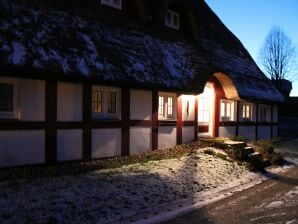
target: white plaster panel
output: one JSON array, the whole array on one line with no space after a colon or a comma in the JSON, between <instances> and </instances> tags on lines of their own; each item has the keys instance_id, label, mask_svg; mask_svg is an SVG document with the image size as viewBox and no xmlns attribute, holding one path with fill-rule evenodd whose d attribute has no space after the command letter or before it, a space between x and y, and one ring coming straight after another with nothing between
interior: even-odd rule
<instances>
[{"instance_id":1,"label":"white plaster panel","mask_svg":"<svg viewBox=\"0 0 298 224\"><path fill-rule=\"evenodd\" d=\"M158 146L159 150L160 148L173 147L177 145L177 131L176 127L170 126L162 126L158 128Z\"/></svg>"},{"instance_id":2,"label":"white plaster panel","mask_svg":"<svg viewBox=\"0 0 298 224\"><path fill-rule=\"evenodd\" d=\"M182 130L182 143L188 143L194 140L194 127L183 127Z\"/></svg>"},{"instance_id":3,"label":"white plaster panel","mask_svg":"<svg viewBox=\"0 0 298 224\"><path fill-rule=\"evenodd\" d=\"M247 139L252 141L255 140L256 134L256 130L255 126L239 126L238 135L243 137Z\"/></svg>"},{"instance_id":4,"label":"white plaster panel","mask_svg":"<svg viewBox=\"0 0 298 224\"><path fill-rule=\"evenodd\" d=\"M151 91L137 90L131 90L130 93L130 116L132 120L151 120L152 114L152 93Z\"/></svg>"},{"instance_id":5,"label":"white plaster panel","mask_svg":"<svg viewBox=\"0 0 298 224\"><path fill-rule=\"evenodd\" d=\"M195 119L195 96L191 95L182 95L182 117L183 121L194 121ZM187 104L188 106L188 112L187 109Z\"/></svg>"},{"instance_id":6,"label":"white plaster panel","mask_svg":"<svg viewBox=\"0 0 298 224\"><path fill-rule=\"evenodd\" d=\"M151 151L152 147L152 133L151 128L137 127L131 127L130 130L130 153L131 155Z\"/></svg>"},{"instance_id":7,"label":"white plaster panel","mask_svg":"<svg viewBox=\"0 0 298 224\"><path fill-rule=\"evenodd\" d=\"M219 137L234 137L236 133L236 127L232 126L221 126L223 127L219 127Z\"/></svg>"},{"instance_id":8,"label":"white plaster panel","mask_svg":"<svg viewBox=\"0 0 298 224\"><path fill-rule=\"evenodd\" d=\"M96 129L92 130L92 158L102 158L107 157L120 156L121 154L121 129Z\"/></svg>"},{"instance_id":9,"label":"white plaster panel","mask_svg":"<svg viewBox=\"0 0 298 224\"><path fill-rule=\"evenodd\" d=\"M272 131L272 137L278 137L278 126L273 126Z\"/></svg>"},{"instance_id":10,"label":"white plaster panel","mask_svg":"<svg viewBox=\"0 0 298 224\"><path fill-rule=\"evenodd\" d=\"M58 130L57 137L57 159L58 161L62 161L77 160L82 159L82 130Z\"/></svg>"},{"instance_id":11,"label":"white plaster panel","mask_svg":"<svg viewBox=\"0 0 298 224\"><path fill-rule=\"evenodd\" d=\"M82 119L82 86L81 84L77 84L69 83L59 82L57 88L57 117L58 121L81 121Z\"/></svg>"},{"instance_id":12,"label":"white plaster panel","mask_svg":"<svg viewBox=\"0 0 298 224\"><path fill-rule=\"evenodd\" d=\"M278 122L278 106L273 106L273 122L276 123Z\"/></svg>"},{"instance_id":13,"label":"white plaster panel","mask_svg":"<svg viewBox=\"0 0 298 224\"><path fill-rule=\"evenodd\" d=\"M40 164L45 162L45 136L44 131L33 131L0 131L0 167L4 167L24 165Z\"/></svg>"},{"instance_id":14,"label":"white plaster panel","mask_svg":"<svg viewBox=\"0 0 298 224\"><path fill-rule=\"evenodd\" d=\"M270 126L259 126L258 129L258 138L259 140L266 139L270 139L271 136L270 135L271 130Z\"/></svg>"},{"instance_id":15,"label":"white plaster panel","mask_svg":"<svg viewBox=\"0 0 298 224\"><path fill-rule=\"evenodd\" d=\"M19 106L18 111L20 120L25 121L44 121L45 119L45 82L43 81L38 80L20 79L18 83L19 89L18 87L18 92L19 98L18 96Z\"/></svg>"}]
</instances>

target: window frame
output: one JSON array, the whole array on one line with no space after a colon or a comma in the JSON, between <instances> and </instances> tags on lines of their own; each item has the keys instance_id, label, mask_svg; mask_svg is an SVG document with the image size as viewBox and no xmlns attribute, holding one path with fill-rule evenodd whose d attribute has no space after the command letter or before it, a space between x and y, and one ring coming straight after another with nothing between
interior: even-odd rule
<instances>
[{"instance_id":1,"label":"window frame","mask_svg":"<svg viewBox=\"0 0 298 224\"><path fill-rule=\"evenodd\" d=\"M171 93L169 93L159 92L158 97L158 120L176 120L177 114L176 106L177 104L177 94ZM163 103L161 103L160 99L163 99ZM170 98L172 102L170 104L169 101ZM171 106L171 109L169 109L169 106ZM170 110L170 114L169 112ZM161 113L162 112L164 113Z\"/></svg>"},{"instance_id":2,"label":"window frame","mask_svg":"<svg viewBox=\"0 0 298 224\"><path fill-rule=\"evenodd\" d=\"M271 107L269 105L261 104L260 103L258 110L258 122L265 122L270 123L271 121L271 112L272 114ZM264 113L264 108L266 112L266 116L265 114L266 118L264 120L263 117L264 119L263 111Z\"/></svg>"},{"instance_id":3,"label":"window frame","mask_svg":"<svg viewBox=\"0 0 298 224\"><path fill-rule=\"evenodd\" d=\"M18 93L18 82L15 80L5 79L0 78L0 82L1 84L5 84L12 85L13 87L12 95L13 93L12 100L13 100L12 105L12 111L0 111L0 119L17 119L18 101L17 95Z\"/></svg>"},{"instance_id":4,"label":"window frame","mask_svg":"<svg viewBox=\"0 0 298 224\"><path fill-rule=\"evenodd\" d=\"M253 104L245 102L242 102L241 118L241 121L246 122L252 122L253 120Z\"/></svg>"},{"instance_id":5,"label":"window frame","mask_svg":"<svg viewBox=\"0 0 298 224\"><path fill-rule=\"evenodd\" d=\"M172 10L167 9L165 13L165 26L169 28L171 28L175 30L180 30L180 15L179 13ZM174 17L177 16L177 23L179 24L175 25L174 22ZM167 16L170 15L170 21L169 23Z\"/></svg>"},{"instance_id":6,"label":"window frame","mask_svg":"<svg viewBox=\"0 0 298 224\"><path fill-rule=\"evenodd\" d=\"M198 115L199 113L198 119L198 123L203 124L209 124L211 119L210 115L211 107L211 87L207 87L209 86L205 87L203 93L199 94L198 99ZM207 111L208 115L208 119L205 119L205 115ZM202 116L203 120L200 120L200 116ZM208 107L206 107L206 104L208 104ZM205 91L208 89L208 92Z\"/></svg>"},{"instance_id":7,"label":"window frame","mask_svg":"<svg viewBox=\"0 0 298 224\"><path fill-rule=\"evenodd\" d=\"M234 122L235 120L235 102L231 100L223 99L221 99L220 102L220 121L223 122ZM227 105L230 105L229 110L228 109ZM223 110L222 105L224 105L224 109ZM222 112L224 111L224 117L222 113ZM229 115L228 117L228 113L229 111Z\"/></svg>"},{"instance_id":8,"label":"window frame","mask_svg":"<svg viewBox=\"0 0 298 224\"><path fill-rule=\"evenodd\" d=\"M116 0L101 0L101 4L104 5L112 7L117 9L122 10L122 0L118 0L119 2L119 4L116 4L114 1Z\"/></svg>"},{"instance_id":9,"label":"window frame","mask_svg":"<svg viewBox=\"0 0 298 224\"><path fill-rule=\"evenodd\" d=\"M121 118L121 89L119 88L114 87L96 86L92 86L92 117L93 119L102 120L120 120ZM100 101L96 101L94 98L94 91L101 92L101 108L101 112L96 112L94 108L94 104L98 104ZM114 92L115 96L114 103L114 107L115 111L111 112L109 112L109 94Z\"/></svg>"}]
</instances>

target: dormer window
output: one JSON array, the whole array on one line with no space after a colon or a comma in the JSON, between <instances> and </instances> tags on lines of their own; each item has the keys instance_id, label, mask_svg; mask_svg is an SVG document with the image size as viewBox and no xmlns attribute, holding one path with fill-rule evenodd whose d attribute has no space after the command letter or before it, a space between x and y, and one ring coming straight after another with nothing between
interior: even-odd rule
<instances>
[{"instance_id":1,"label":"dormer window","mask_svg":"<svg viewBox=\"0 0 298 224\"><path fill-rule=\"evenodd\" d=\"M111 7L116 8L120 10L122 9L122 0L101 0L101 4L103 4Z\"/></svg>"},{"instance_id":2,"label":"dormer window","mask_svg":"<svg viewBox=\"0 0 298 224\"><path fill-rule=\"evenodd\" d=\"M171 10L167 10L165 14L165 26L176 30L179 30L180 24L179 26L180 21L179 17L179 13L175 12Z\"/></svg>"}]
</instances>

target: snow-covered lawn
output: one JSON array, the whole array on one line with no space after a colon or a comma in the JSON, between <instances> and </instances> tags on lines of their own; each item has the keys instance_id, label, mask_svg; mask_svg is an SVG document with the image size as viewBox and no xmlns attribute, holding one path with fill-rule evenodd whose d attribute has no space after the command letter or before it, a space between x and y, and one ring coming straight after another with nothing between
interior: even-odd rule
<instances>
[{"instance_id":1,"label":"snow-covered lawn","mask_svg":"<svg viewBox=\"0 0 298 224\"><path fill-rule=\"evenodd\" d=\"M276 153L277 152L279 152L284 156L285 160L286 160L296 165L298 165L298 138L287 138L289 139L284 139L280 142L279 142L274 145Z\"/></svg>"},{"instance_id":2,"label":"snow-covered lawn","mask_svg":"<svg viewBox=\"0 0 298 224\"><path fill-rule=\"evenodd\" d=\"M218 191L230 187L232 183L240 183L252 180L257 174L249 173L243 166L203 153L201 150L177 159L169 159L125 166L121 168L95 171L80 175L9 182L0 183L0 223L84 223L127 223L148 217L180 207L186 203L194 203L203 192L211 191Z\"/></svg>"}]
</instances>

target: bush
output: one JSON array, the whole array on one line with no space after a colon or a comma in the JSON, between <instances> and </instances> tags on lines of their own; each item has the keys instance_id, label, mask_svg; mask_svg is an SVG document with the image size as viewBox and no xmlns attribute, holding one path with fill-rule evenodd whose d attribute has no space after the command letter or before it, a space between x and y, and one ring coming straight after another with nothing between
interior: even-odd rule
<instances>
[{"instance_id":1,"label":"bush","mask_svg":"<svg viewBox=\"0 0 298 224\"><path fill-rule=\"evenodd\" d=\"M268 159L272 165L281 166L283 164L284 160L281 154L280 153L276 153L274 152L273 154L269 154Z\"/></svg>"},{"instance_id":2,"label":"bush","mask_svg":"<svg viewBox=\"0 0 298 224\"><path fill-rule=\"evenodd\" d=\"M231 138L232 141L245 142L246 144L247 140L245 137L241 136L235 136Z\"/></svg>"}]
</instances>

